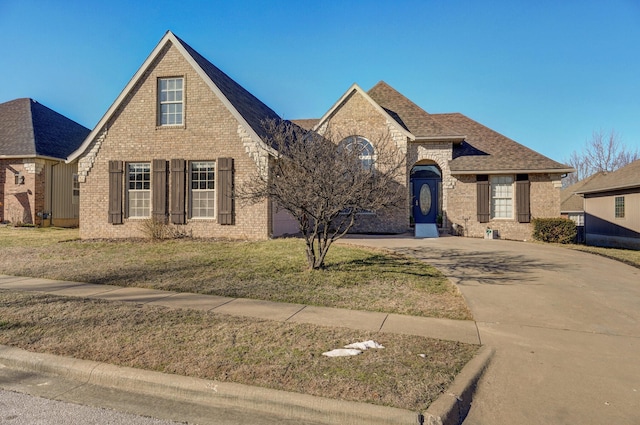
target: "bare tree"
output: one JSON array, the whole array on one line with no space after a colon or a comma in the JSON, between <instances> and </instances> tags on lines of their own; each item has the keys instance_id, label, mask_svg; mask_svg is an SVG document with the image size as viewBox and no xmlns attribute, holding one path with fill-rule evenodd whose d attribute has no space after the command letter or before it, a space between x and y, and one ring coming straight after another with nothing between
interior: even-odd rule
<instances>
[{"instance_id":1,"label":"bare tree","mask_svg":"<svg viewBox=\"0 0 640 425\"><path fill-rule=\"evenodd\" d=\"M375 144L375 154L364 157L363 147L356 143L338 144L327 131L322 135L304 130L292 123L271 121L263 123L272 149L268 170L258 170L256 175L239 188L239 198L255 202L267 199L289 212L296 221L306 244L306 255L310 270L323 268L326 256L332 243L346 234L355 224L361 213L396 207L406 202L406 190L400 184L405 159L388 137L381 137Z\"/></svg>"},{"instance_id":2,"label":"bare tree","mask_svg":"<svg viewBox=\"0 0 640 425\"><path fill-rule=\"evenodd\" d=\"M594 131L591 139L586 142L583 150L579 152L574 150L567 161L569 165L576 169L576 172L569 175L565 180L565 186L568 186L594 174L598 172L612 172L640 158L639 149L632 150L625 145L616 131L612 130L607 134L601 130L599 131Z\"/></svg>"}]
</instances>

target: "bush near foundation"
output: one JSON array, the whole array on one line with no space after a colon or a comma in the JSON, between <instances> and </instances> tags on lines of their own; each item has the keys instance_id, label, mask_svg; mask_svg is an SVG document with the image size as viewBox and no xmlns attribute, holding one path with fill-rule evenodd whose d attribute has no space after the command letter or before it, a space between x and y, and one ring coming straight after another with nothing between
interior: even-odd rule
<instances>
[{"instance_id":1,"label":"bush near foundation","mask_svg":"<svg viewBox=\"0 0 640 425\"><path fill-rule=\"evenodd\" d=\"M566 244L574 242L577 234L577 230L575 222L569 219L563 218L536 218L532 220L533 226L533 233L532 235L534 239L545 242Z\"/></svg>"}]
</instances>

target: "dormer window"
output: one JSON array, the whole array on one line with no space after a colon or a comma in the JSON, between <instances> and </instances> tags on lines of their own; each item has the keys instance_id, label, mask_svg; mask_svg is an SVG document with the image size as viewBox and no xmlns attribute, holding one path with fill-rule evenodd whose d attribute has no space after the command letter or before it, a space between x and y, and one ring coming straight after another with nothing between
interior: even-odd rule
<instances>
[{"instance_id":1,"label":"dormer window","mask_svg":"<svg viewBox=\"0 0 640 425\"><path fill-rule=\"evenodd\" d=\"M183 93L184 85L184 78L160 78L158 81L158 92L159 114L158 118L160 126L179 126L183 125L184 97Z\"/></svg>"}]
</instances>

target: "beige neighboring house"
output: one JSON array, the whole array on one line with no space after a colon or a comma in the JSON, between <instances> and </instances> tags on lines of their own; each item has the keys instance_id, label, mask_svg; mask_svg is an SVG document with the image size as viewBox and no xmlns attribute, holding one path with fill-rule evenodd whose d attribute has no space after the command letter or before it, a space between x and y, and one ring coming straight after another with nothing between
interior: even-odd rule
<instances>
[{"instance_id":1,"label":"beige neighboring house","mask_svg":"<svg viewBox=\"0 0 640 425\"><path fill-rule=\"evenodd\" d=\"M119 238L141 235L141 222L150 218L165 221L194 236L263 239L296 232L296 225L287 214L268 201L247 206L234 198L235 190L257 171L264 173L273 153L261 123L269 119L280 120L276 113L171 32L167 32L77 151L68 158L69 162L77 161L81 189L80 206L80 228L82 238ZM414 229L419 236L437 236L440 231L482 238L489 230L506 239L530 239L532 217L559 217L561 177L574 169L550 159L460 114L429 114L382 81L367 92L355 84L319 119L293 121L302 127L322 132L329 128L341 137L340 143L354 143L361 147L363 166L375 160L380 134L388 135L394 147L405 156L405 174L398 183L406 193L406 201L394 211L378 210L363 212L358 218L354 232L383 233L402 233Z\"/></svg>"},{"instance_id":2,"label":"beige neighboring house","mask_svg":"<svg viewBox=\"0 0 640 425\"><path fill-rule=\"evenodd\" d=\"M583 197L575 193L578 191L588 183L596 179L604 173L599 172L577 182L572 185L561 190L561 216L570 219L575 222L577 229L577 234L576 241L579 243L584 243L584 201Z\"/></svg>"},{"instance_id":3,"label":"beige neighboring house","mask_svg":"<svg viewBox=\"0 0 640 425\"><path fill-rule=\"evenodd\" d=\"M575 192L584 198L584 222L586 243L590 245L636 249L640 249L640 159L630 164L613 172L602 174L585 184Z\"/></svg>"},{"instance_id":4,"label":"beige neighboring house","mask_svg":"<svg viewBox=\"0 0 640 425\"><path fill-rule=\"evenodd\" d=\"M65 163L66 157L80 145L90 130L30 98L22 98L0 104L0 222L8 222L13 224L50 225L65 227L73 227L78 225L79 213L79 188L77 178L77 163Z\"/></svg>"}]
</instances>

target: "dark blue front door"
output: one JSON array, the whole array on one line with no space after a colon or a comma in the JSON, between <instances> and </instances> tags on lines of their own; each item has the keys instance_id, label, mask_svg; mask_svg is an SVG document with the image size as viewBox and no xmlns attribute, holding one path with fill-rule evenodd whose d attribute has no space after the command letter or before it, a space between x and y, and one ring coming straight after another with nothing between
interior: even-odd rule
<instances>
[{"instance_id":1,"label":"dark blue front door","mask_svg":"<svg viewBox=\"0 0 640 425\"><path fill-rule=\"evenodd\" d=\"M415 178L411 180L413 197L412 204L413 217L415 223L436 223L438 211L438 189L439 179L433 179Z\"/></svg>"}]
</instances>

